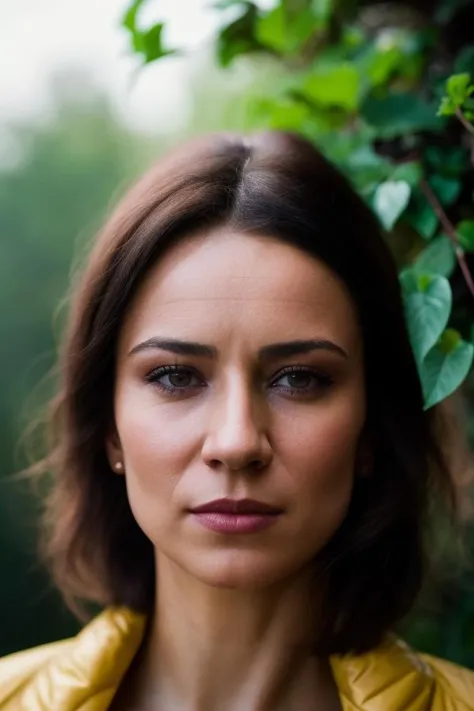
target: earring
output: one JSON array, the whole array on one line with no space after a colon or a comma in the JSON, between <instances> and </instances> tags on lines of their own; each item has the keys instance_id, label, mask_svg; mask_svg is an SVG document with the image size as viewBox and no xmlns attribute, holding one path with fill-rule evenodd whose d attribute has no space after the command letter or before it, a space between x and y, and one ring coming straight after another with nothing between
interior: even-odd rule
<instances>
[{"instance_id":1,"label":"earring","mask_svg":"<svg viewBox=\"0 0 474 711\"><path fill-rule=\"evenodd\" d=\"M122 462L119 461L115 463L115 468L117 471L121 471L123 470L123 466Z\"/></svg>"}]
</instances>

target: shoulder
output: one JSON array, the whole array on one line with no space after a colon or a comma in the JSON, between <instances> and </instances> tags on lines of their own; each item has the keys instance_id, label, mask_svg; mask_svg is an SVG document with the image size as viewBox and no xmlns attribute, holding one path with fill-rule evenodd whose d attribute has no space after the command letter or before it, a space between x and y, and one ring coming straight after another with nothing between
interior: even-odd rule
<instances>
[{"instance_id":1,"label":"shoulder","mask_svg":"<svg viewBox=\"0 0 474 711\"><path fill-rule=\"evenodd\" d=\"M454 710L471 711L474 709L474 671L460 666L451 662L428 655L420 655L426 662L432 670L436 681L436 693L440 703L443 702L447 705L448 701L452 702Z\"/></svg>"},{"instance_id":2,"label":"shoulder","mask_svg":"<svg viewBox=\"0 0 474 711\"><path fill-rule=\"evenodd\" d=\"M71 639L61 641L43 645L23 651L11 654L0 659L0 709L3 709L3 704L29 682L46 663L71 647L72 641Z\"/></svg>"},{"instance_id":3,"label":"shoulder","mask_svg":"<svg viewBox=\"0 0 474 711\"><path fill-rule=\"evenodd\" d=\"M418 653L403 641L391 636L379 647L365 654L338 658L333 660L333 669L342 700L346 703L345 709L364 711L383 709L387 711L457 711L474 711L474 672L433 656Z\"/></svg>"},{"instance_id":4,"label":"shoulder","mask_svg":"<svg viewBox=\"0 0 474 711\"><path fill-rule=\"evenodd\" d=\"M0 659L0 711L18 711L23 708L32 711L75 711L88 704L87 709L107 708L113 694L139 646L145 627L145 618L125 608L109 608L95 618L75 637L19 652Z\"/></svg>"}]
</instances>

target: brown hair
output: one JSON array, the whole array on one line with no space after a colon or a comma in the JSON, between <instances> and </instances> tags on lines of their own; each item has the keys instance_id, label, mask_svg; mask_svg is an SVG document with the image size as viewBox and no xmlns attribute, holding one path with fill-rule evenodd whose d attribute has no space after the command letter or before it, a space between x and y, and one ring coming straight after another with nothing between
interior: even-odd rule
<instances>
[{"instance_id":1,"label":"brown hair","mask_svg":"<svg viewBox=\"0 0 474 711\"><path fill-rule=\"evenodd\" d=\"M207 226L229 225L234 229L276 237L323 261L347 284L358 311L365 345L367 424L373 446L373 472L369 478L356 478L348 515L331 541L314 560L328 585L317 648L327 653L361 652L374 647L411 607L423 581L425 555L423 534L429 499L438 490L450 500L450 482L434 433L433 413L424 411L420 382L406 331L396 266L372 213L346 180L311 144L292 134L269 132L247 138L224 134L205 137L174 150L147 173L122 200L102 230L73 293L69 320L60 360L61 383L52 408L50 450L40 468L53 474L53 486L46 505L44 549L56 582L69 603L86 602L126 605L143 612L152 610L155 574L152 544L140 530L129 507L124 478L112 472L105 454L105 437L113 418L114 361L117 337L127 307L149 268L179 239Z\"/></svg>"}]
</instances>

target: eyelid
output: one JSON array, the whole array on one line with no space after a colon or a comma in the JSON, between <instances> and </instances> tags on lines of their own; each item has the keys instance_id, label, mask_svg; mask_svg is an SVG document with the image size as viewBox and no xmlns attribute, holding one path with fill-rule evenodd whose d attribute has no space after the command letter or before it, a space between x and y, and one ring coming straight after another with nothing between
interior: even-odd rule
<instances>
[{"instance_id":1,"label":"eyelid","mask_svg":"<svg viewBox=\"0 0 474 711\"><path fill-rule=\"evenodd\" d=\"M158 367L151 371L146 377L148 383L155 386L168 396L173 397L189 394L189 391L206 385L199 374L194 367L176 363L172 365L169 364ZM334 383L334 378L329 374L317 368L305 364L299 365L294 364L280 369L273 377L269 384L270 388L277 390L275 383L286 375L294 373L306 373L317 380L317 385L304 388L294 388L282 386L280 390L294 397L295 396L315 395L329 389ZM199 378L201 384L197 386L188 385L183 387L177 386L166 386L159 382L160 378L172 373L183 372L189 373L193 376Z\"/></svg>"}]
</instances>

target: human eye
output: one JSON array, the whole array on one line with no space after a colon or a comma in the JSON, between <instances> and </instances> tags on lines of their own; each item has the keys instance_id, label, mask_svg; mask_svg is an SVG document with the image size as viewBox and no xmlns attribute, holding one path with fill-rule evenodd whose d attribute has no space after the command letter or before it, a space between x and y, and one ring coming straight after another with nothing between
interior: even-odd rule
<instances>
[{"instance_id":1,"label":"human eye","mask_svg":"<svg viewBox=\"0 0 474 711\"><path fill-rule=\"evenodd\" d=\"M155 369L146 376L146 381L167 394L174 395L184 394L197 387L204 385L192 368L184 366L176 365L167 365Z\"/></svg>"},{"instance_id":2,"label":"human eye","mask_svg":"<svg viewBox=\"0 0 474 711\"><path fill-rule=\"evenodd\" d=\"M280 371L279 376L272 381L271 385L277 389L282 390L292 396L305 395L316 395L328 390L333 385L333 379L329 374L308 366L290 366ZM287 385L279 386L274 385L282 380L286 380Z\"/></svg>"}]
</instances>

